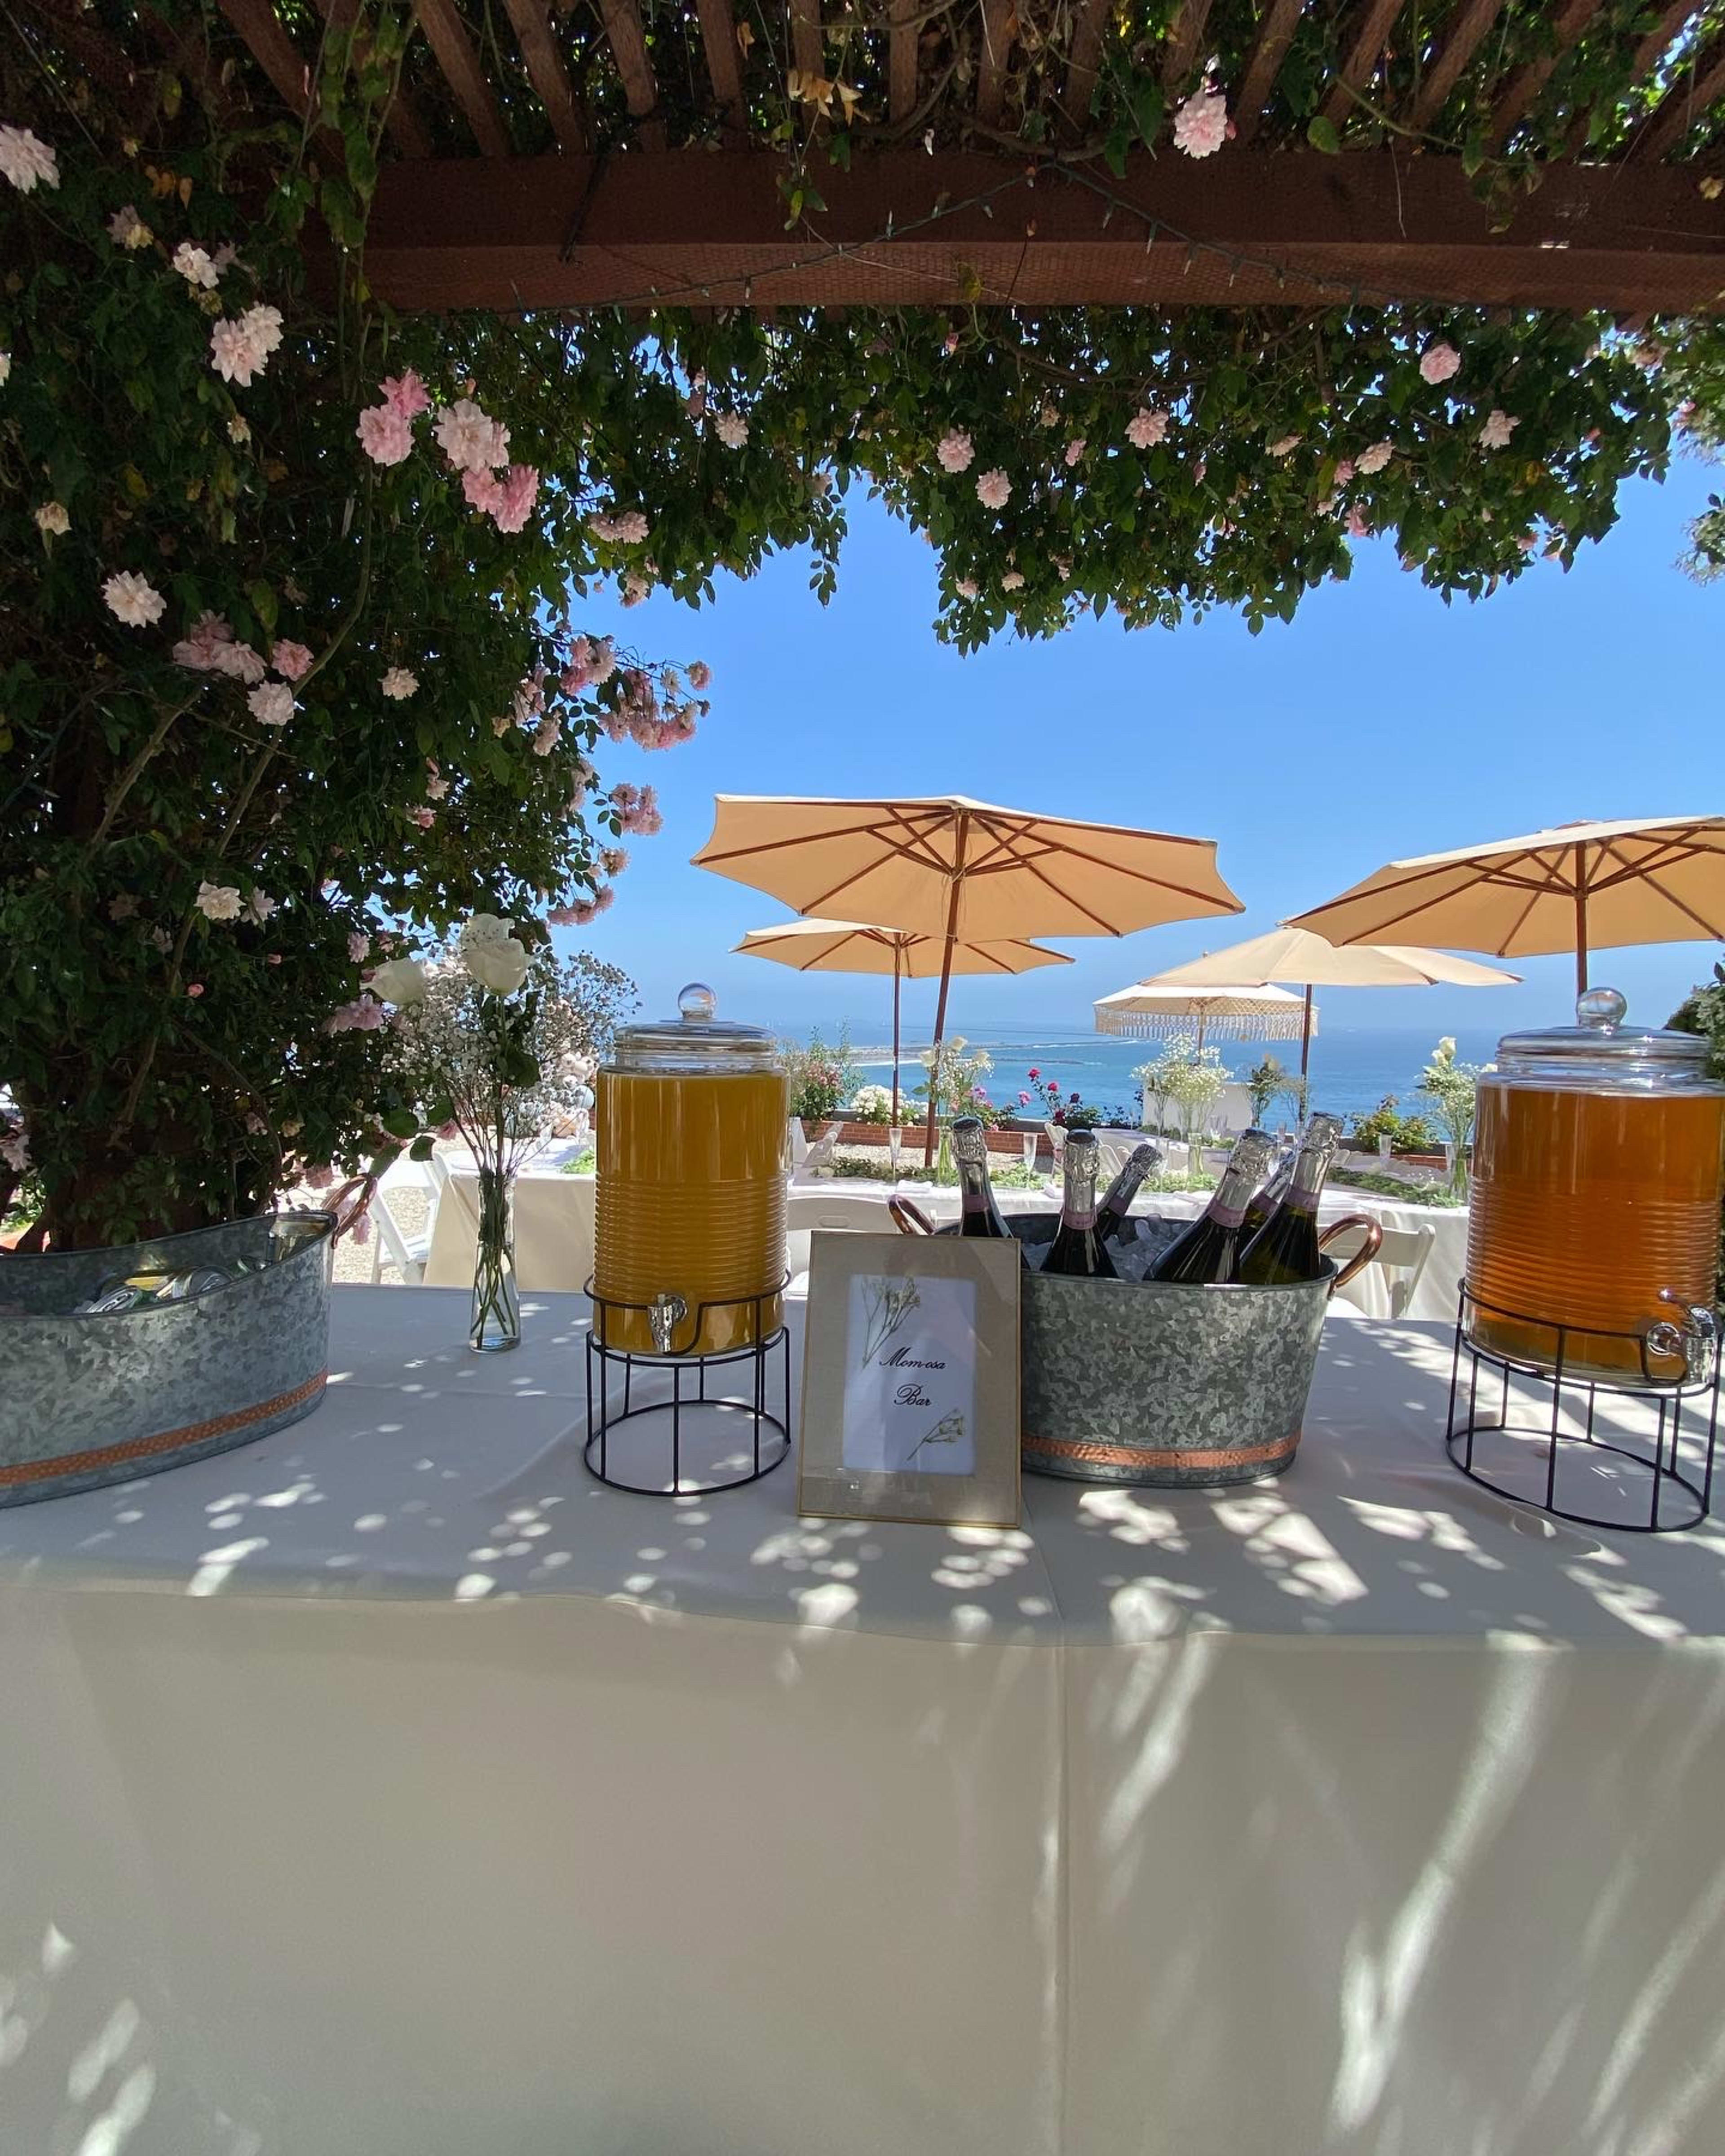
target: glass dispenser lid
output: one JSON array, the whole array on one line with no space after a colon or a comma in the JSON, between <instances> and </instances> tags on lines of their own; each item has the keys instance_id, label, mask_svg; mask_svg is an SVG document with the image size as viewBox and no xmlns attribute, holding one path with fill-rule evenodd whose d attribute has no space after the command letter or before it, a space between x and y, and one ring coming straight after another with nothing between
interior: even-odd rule
<instances>
[{"instance_id":1,"label":"glass dispenser lid","mask_svg":"<svg viewBox=\"0 0 1725 2156\"><path fill-rule=\"evenodd\" d=\"M716 1073L771 1070L778 1066L774 1039L765 1029L716 1018L716 998L711 987L699 982L686 984L679 994L678 1018L641 1023L619 1030L609 1067L619 1071Z\"/></svg>"},{"instance_id":2,"label":"glass dispenser lid","mask_svg":"<svg viewBox=\"0 0 1725 2156\"><path fill-rule=\"evenodd\" d=\"M1703 1037L1674 1030L1626 1024L1627 1001L1619 990L1602 986L1587 990L1576 1001L1577 1024L1504 1035L1498 1046L1498 1074L1512 1082L1555 1085L1602 1091L1725 1091L1708 1081L1709 1042Z\"/></svg>"}]
</instances>

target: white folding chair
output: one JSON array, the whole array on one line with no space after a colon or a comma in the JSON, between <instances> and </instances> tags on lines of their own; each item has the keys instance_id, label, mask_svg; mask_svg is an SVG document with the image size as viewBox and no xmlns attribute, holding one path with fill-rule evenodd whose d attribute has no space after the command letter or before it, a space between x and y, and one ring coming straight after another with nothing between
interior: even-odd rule
<instances>
[{"instance_id":1,"label":"white folding chair","mask_svg":"<svg viewBox=\"0 0 1725 2156\"><path fill-rule=\"evenodd\" d=\"M1413 1229L1383 1228L1381 1244L1373 1258L1349 1286L1338 1291L1333 1299L1364 1312L1369 1307L1356 1291L1373 1270L1381 1270L1392 1319L1401 1318L1411 1304L1436 1239L1436 1228L1429 1223ZM1340 1265L1357 1245L1351 1237L1344 1237L1328 1246L1325 1253Z\"/></svg>"},{"instance_id":2,"label":"white folding chair","mask_svg":"<svg viewBox=\"0 0 1725 2156\"><path fill-rule=\"evenodd\" d=\"M793 1184L799 1185L814 1179L829 1167L837 1147L841 1127L835 1123L833 1128L821 1137L809 1143L800 1163L794 1168L792 1178Z\"/></svg>"},{"instance_id":3,"label":"white folding chair","mask_svg":"<svg viewBox=\"0 0 1725 2156\"><path fill-rule=\"evenodd\" d=\"M387 1191L381 1183L374 1193L369 1210L373 1230L371 1240L371 1284L379 1284L386 1257L400 1269L404 1285L423 1285L426 1262L429 1254L436 1201L435 1197L429 1206L424 1229L410 1236L405 1234L390 1209Z\"/></svg>"},{"instance_id":4,"label":"white folding chair","mask_svg":"<svg viewBox=\"0 0 1725 2156\"><path fill-rule=\"evenodd\" d=\"M889 1233L896 1231L886 1199L875 1196L824 1191L819 1194L795 1192L786 1198L787 1269L793 1276L788 1291L794 1296L806 1293L813 1233L820 1229L859 1232Z\"/></svg>"}]
</instances>

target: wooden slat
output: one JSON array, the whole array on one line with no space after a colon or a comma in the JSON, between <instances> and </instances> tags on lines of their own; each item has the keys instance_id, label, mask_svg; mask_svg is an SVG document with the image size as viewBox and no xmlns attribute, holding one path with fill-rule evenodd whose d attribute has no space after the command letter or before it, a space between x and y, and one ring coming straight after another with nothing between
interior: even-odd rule
<instances>
[{"instance_id":1,"label":"wooden slat","mask_svg":"<svg viewBox=\"0 0 1725 2156\"><path fill-rule=\"evenodd\" d=\"M1407 122L1418 131L1428 129L1440 114L1456 84L1501 11L1502 0L1466 0L1421 85Z\"/></svg>"},{"instance_id":2,"label":"wooden slat","mask_svg":"<svg viewBox=\"0 0 1725 2156\"><path fill-rule=\"evenodd\" d=\"M1372 0L1333 87L1321 108L1322 116L1338 129L1359 110L1354 93L1363 94L1382 60L1389 38L1403 4L1403 0Z\"/></svg>"},{"instance_id":3,"label":"wooden slat","mask_svg":"<svg viewBox=\"0 0 1725 2156\"><path fill-rule=\"evenodd\" d=\"M280 23L269 0L220 0L223 13L245 42L280 97L295 114L304 116L311 99L310 69Z\"/></svg>"},{"instance_id":4,"label":"wooden slat","mask_svg":"<svg viewBox=\"0 0 1725 2156\"><path fill-rule=\"evenodd\" d=\"M504 0L533 88L545 110L558 142L566 151L578 152L585 147L585 131L576 110L566 69L548 18L546 0Z\"/></svg>"},{"instance_id":5,"label":"wooden slat","mask_svg":"<svg viewBox=\"0 0 1725 2156\"><path fill-rule=\"evenodd\" d=\"M1236 99L1231 103L1236 143L1244 144L1254 140L1286 49L1292 39L1304 0L1274 0L1264 15Z\"/></svg>"},{"instance_id":6,"label":"wooden slat","mask_svg":"<svg viewBox=\"0 0 1725 2156\"><path fill-rule=\"evenodd\" d=\"M793 64L803 74L824 77L824 44L821 29L820 0L790 0L790 22Z\"/></svg>"},{"instance_id":7,"label":"wooden slat","mask_svg":"<svg viewBox=\"0 0 1725 2156\"><path fill-rule=\"evenodd\" d=\"M1202 54L1200 49L1207 23L1210 0L1182 0L1167 33L1161 75L1164 88L1170 90L1183 87Z\"/></svg>"},{"instance_id":8,"label":"wooden slat","mask_svg":"<svg viewBox=\"0 0 1725 2156\"><path fill-rule=\"evenodd\" d=\"M417 0L416 11L438 64L484 156L505 158L511 153L509 138L494 96L452 0Z\"/></svg>"},{"instance_id":9,"label":"wooden slat","mask_svg":"<svg viewBox=\"0 0 1725 2156\"><path fill-rule=\"evenodd\" d=\"M406 93L398 87L385 116L385 125L393 141L403 156L412 159L429 157L433 148L429 133ZM331 39L347 39L359 16L359 0L318 0ZM362 34L353 41L352 57L355 67L364 63L369 42Z\"/></svg>"},{"instance_id":10,"label":"wooden slat","mask_svg":"<svg viewBox=\"0 0 1725 2156\"><path fill-rule=\"evenodd\" d=\"M744 126L746 116L736 25L730 0L697 0L697 9L708 70L716 105L726 126L737 130Z\"/></svg>"},{"instance_id":11,"label":"wooden slat","mask_svg":"<svg viewBox=\"0 0 1725 2156\"><path fill-rule=\"evenodd\" d=\"M1631 89L1647 78L1665 53L1670 49L1692 16L1697 13L1696 0L1675 0L1675 4L1668 4L1636 48L1631 61L1630 76L1624 90ZM1591 110L1579 116L1568 135L1567 146L1572 154L1579 154L1588 142L1593 115Z\"/></svg>"},{"instance_id":12,"label":"wooden slat","mask_svg":"<svg viewBox=\"0 0 1725 2156\"><path fill-rule=\"evenodd\" d=\"M918 68L919 15L922 0L891 0L889 43L889 116L896 123L909 119L916 109Z\"/></svg>"},{"instance_id":13,"label":"wooden slat","mask_svg":"<svg viewBox=\"0 0 1725 2156\"><path fill-rule=\"evenodd\" d=\"M1725 280L1725 215L1699 214L1692 170L1654 164L1548 167L1542 187L1512 203L1507 224L1493 228L1503 206L1477 199L1457 159L1364 149L1342 158L1259 145L1205 163L1138 152L1103 199L1088 187L1016 177L986 211L978 198L1002 186L1002 162L993 151L924 153L921 146L883 148L845 172L823 170L820 233L785 231L781 161L771 150L730 149L701 158L696 185L684 152L548 157L492 165L470 159L385 165L367 234L367 274L382 297L403 307L558 308L601 305L927 305L979 281L983 304L1252 306L1307 310L1351 296L1645 314L1709 309ZM1149 221L1178 243L1144 247Z\"/></svg>"},{"instance_id":14,"label":"wooden slat","mask_svg":"<svg viewBox=\"0 0 1725 2156\"><path fill-rule=\"evenodd\" d=\"M664 124L650 117L656 110L659 95L636 0L599 0L602 19L624 84L628 110L639 124L635 140L644 148L657 149L665 147Z\"/></svg>"},{"instance_id":15,"label":"wooden slat","mask_svg":"<svg viewBox=\"0 0 1725 2156\"><path fill-rule=\"evenodd\" d=\"M1076 140L1087 131L1091 101L1100 68L1103 33L1110 14L1110 0L1079 0L1075 10L1067 70L1060 100L1064 131L1069 139Z\"/></svg>"},{"instance_id":16,"label":"wooden slat","mask_svg":"<svg viewBox=\"0 0 1725 2156\"><path fill-rule=\"evenodd\" d=\"M1692 68L1686 66L1670 88L1644 132L1632 144L1630 154L1651 160L1660 159L1680 146L1692 127L1725 93L1725 40L1715 40L1697 54Z\"/></svg>"},{"instance_id":17,"label":"wooden slat","mask_svg":"<svg viewBox=\"0 0 1725 2156\"><path fill-rule=\"evenodd\" d=\"M1004 116L1005 82L1016 15L1014 0L983 0L975 103L978 120L985 126L999 127Z\"/></svg>"},{"instance_id":18,"label":"wooden slat","mask_svg":"<svg viewBox=\"0 0 1725 2156\"><path fill-rule=\"evenodd\" d=\"M1559 59L1572 48L1602 3L1602 0L1570 0L1553 28L1553 51L1525 64L1512 79L1494 111L1486 136L1487 146L1495 151L1502 147L1542 94Z\"/></svg>"},{"instance_id":19,"label":"wooden slat","mask_svg":"<svg viewBox=\"0 0 1725 2156\"><path fill-rule=\"evenodd\" d=\"M131 61L91 24L82 20L76 5L55 4L55 0L25 0L25 5L39 18L43 35L61 52L75 59L88 76L122 99L136 86L137 71Z\"/></svg>"}]
</instances>

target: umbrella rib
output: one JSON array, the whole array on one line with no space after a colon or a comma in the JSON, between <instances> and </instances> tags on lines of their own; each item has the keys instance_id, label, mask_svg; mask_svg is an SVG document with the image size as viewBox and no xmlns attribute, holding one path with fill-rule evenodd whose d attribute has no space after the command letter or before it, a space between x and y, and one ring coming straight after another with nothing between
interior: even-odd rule
<instances>
[{"instance_id":1,"label":"umbrella rib","mask_svg":"<svg viewBox=\"0 0 1725 2156\"><path fill-rule=\"evenodd\" d=\"M1615 888L1628 881L1651 878L1652 872L1666 869L1717 850L1690 843L1665 842L1653 845L1639 861L1630 861L1617 852L1615 842L1607 841L1602 846L1602 855L1621 864L1617 873L1594 880L1589 886L1592 891Z\"/></svg>"},{"instance_id":2,"label":"umbrella rib","mask_svg":"<svg viewBox=\"0 0 1725 2156\"><path fill-rule=\"evenodd\" d=\"M1701 929L1704 937L1710 939L1717 939L1725 937L1725 931L1715 923L1710 922L1670 891L1660 881L1657 875L1649 874L1641 877L1669 904Z\"/></svg>"}]
</instances>

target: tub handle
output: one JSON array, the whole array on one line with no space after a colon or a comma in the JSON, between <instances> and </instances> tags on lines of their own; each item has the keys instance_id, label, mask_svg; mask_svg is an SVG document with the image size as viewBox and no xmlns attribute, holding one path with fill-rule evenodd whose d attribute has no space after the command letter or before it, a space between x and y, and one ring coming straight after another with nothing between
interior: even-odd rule
<instances>
[{"instance_id":1,"label":"tub handle","mask_svg":"<svg viewBox=\"0 0 1725 2156\"><path fill-rule=\"evenodd\" d=\"M936 1233L935 1226L926 1214L911 1200L896 1194L888 1199L888 1209L891 1217L901 1233L911 1235L931 1235Z\"/></svg>"},{"instance_id":2,"label":"tub handle","mask_svg":"<svg viewBox=\"0 0 1725 2156\"><path fill-rule=\"evenodd\" d=\"M1644 1330L1644 1369L1650 1378L1655 1378L1648 1362L1654 1357L1681 1361L1684 1382L1704 1385L1711 1380L1717 1351L1717 1322L1713 1311L1704 1306L1688 1305L1676 1291L1668 1288L1660 1291L1659 1301L1681 1314L1679 1320L1662 1319L1651 1320Z\"/></svg>"},{"instance_id":3,"label":"tub handle","mask_svg":"<svg viewBox=\"0 0 1725 2156\"><path fill-rule=\"evenodd\" d=\"M368 1209L377 1188L377 1177L370 1173L349 1178L335 1192L323 1209L331 1221L331 1240L332 1244L350 1230Z\"/></svg>"},{"instance_id":4,"label":"tub handle","mask_svg":"<svg viewBox=\"0 0 1725 2156\"><path fill-rule=\"evenodd\" d=\"M1332 1281L1329 1292L1332 1297L1376 1257L1383 1240L1383 1227L1378 1220L1362 1214L1341 1217L1327 1224L1317 1237L1320 1253L1326 1252L1332 1241L1343 1232L1358 1229L1365 1230L1365 1239L1359 1250L1351 1258L1343 1262Z\"/></svg>"}]
</instances>

